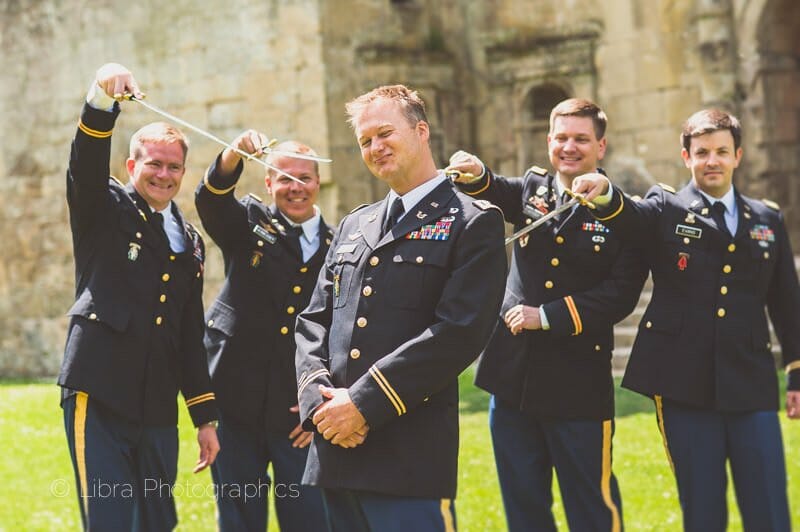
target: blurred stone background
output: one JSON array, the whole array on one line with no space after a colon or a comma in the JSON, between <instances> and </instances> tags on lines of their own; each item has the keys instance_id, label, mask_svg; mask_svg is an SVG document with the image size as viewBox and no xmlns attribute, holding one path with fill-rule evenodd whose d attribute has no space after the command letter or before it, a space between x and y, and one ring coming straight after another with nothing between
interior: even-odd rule
<instances>
[{"instance_id":1,"label":"blurred stone background","mask_svg":"<svg viewBox=\"0 0 800 532\"><path fill-rule=\"evenodd\" d=\"M545 142L550 107L568 96L588 97L598 102L609 114L607 171L631 193L642 193L658 180L678 187L689 178L679 156L678 134L682 121L702 106L720 106L740 116L745 129L745 161L736 174L736 185L746 193L781 203L797 251L800 243L800 4L795 0L235 0L224 1L0 0L0 362L0 377L50 376L57 373L74 285L64 181L70 142L85 93L99 65L113 60L131 68L152 103L229 141L245 128L255 128L281 140L296 138L335 160L323 168L322 209L332 223L360 203L378 200L388 189L367 173L344 115L344 102L378 84L406 83L420 90L428 106L435 155L442 167L455 149L473 150L498 172L516 176L533 164L548 167ZM124 162L130 133L159 117L133 103L126 103L114 134L112 173L125 180ZM193 133L189 164L179 202L195 223L193 189L220 147ZM222 259L212 244L207 263L206 302L216 294L222 275ZM238 193L254 192L265 197L261 166L250 165Z\"/></svg>"}]
</instances>

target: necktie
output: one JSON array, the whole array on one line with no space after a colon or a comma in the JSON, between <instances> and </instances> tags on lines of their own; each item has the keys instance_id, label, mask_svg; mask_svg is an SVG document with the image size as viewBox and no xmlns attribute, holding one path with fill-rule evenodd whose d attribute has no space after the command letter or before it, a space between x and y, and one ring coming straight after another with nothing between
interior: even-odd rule
<instances>
[{"instance_id":1,"label":"necktie","mask_svg":"<svg viewBox=\"0 0 800 532\"><path fill-rule=\"evenodd\" d=\"M300 237L303 233L302 226L289 226L286 231L287 235L287 240L290 246L297 255L302 261L303 255L302 246L300 241Z\"/></svg>"},{"instance_id":2,"label":"necktie","mask_svg":"<svg viewBox=\"0 0 800 532\"><path fill-rule=\"evenodd\" d=\"M163 215L159 212L153 211L149 219L151 225L156 233L162 240L166 244L169 249L170 243L164 227L164 220Z\"/></svg>"},{"instance_id":3,"label":"necktie","mask_svg":"<svg viewBox=\"0 0 800 532\"><path fill-rule=\"evenodd\" d=\"M730 237L732 236L727 226L725 219L725 214L726 210L725 205L720 201L716 201L712 206L712 217L716 223L719 230L723 232L726 236Z\"/></svg>"},{"instance_id":4,"label":"necktie","mask_svg":"<svg viewBox=\"0 0 800 532\"><path fill-rule=\"evenodd\" d=\"M392 204L388 214L385 221L383 228L382 235L384 235L390 231L398 221L405 211L401 197L397 197Z\"/></svg>"}]
</instances>

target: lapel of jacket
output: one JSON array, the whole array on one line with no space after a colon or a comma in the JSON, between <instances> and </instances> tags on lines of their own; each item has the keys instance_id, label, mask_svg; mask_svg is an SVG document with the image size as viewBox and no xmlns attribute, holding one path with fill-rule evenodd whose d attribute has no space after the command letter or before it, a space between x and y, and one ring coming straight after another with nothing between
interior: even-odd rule
<instances>
[{"instance_id":1,"label":"lapel of jacket","mask_svg":"<svg viewBox=\"0 0 800 532\"><path fill-rule=\"evenodd\" d=\"M387 198L384 199L363 209L358 212L358 221L359 229L365 240L371 249L375 249L381 237L381 230L384 217L385 218L387 206Z\"/></svg>"},{"instance_id":2,"label":"lapel of jacket","mask_svg":"<svg viewBox=\"0 0 800 532\"><path fill-rule=\"evenodd\" d=\"M161 235L152 224L152 210L145 200L141 197L135 189L130 181L124 186L128 196L131 200L135 209L138 210L139 219L142 223L138 223L137 227L142 229L149 237L142 240L146 243L156 248L165 249L169 248L164 240Z\"/></svg>"}]
</instances>

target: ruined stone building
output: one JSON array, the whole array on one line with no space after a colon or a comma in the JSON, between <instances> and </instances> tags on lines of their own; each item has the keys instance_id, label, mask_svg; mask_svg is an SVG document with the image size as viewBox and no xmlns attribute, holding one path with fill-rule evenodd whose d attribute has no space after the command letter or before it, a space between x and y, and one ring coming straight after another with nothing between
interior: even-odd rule
<instances>
[{"instance_id":1,"label":"ruined stone building","mask_svg":"<svg viewBox=\"0 0 800 532\"><path fill-rule=\"evenodd\" d=\"M280 139L298 138L335 160L323 169L322 208L332 222L358 204L379 199L387 188L367 173L344 115L344 102L380 83L407 83L422 91L432 123L434 151L441 165L458 148L474 151L500 173L518 174L532 164L547 166L545 139L549 109L569 95L595 99L610 116L607 172L631 191L642 192L657 180L679 186L689 177L679 156L678 130L685 117L704 106L722 106L741 116L745 129L745 161L736 174L737 184L744 192L781 203L797 250L800 246L800 4L795 0L235 0L220 1L2 0L0 87L0 376L54 374L58 367L74 285L64 181L69 146L85 91L98 65L113 60L132 68L150 102L227 140L249 127ZM195 222L192 191L220 147L192 133L189 166L179 201ZM126 103L114 137L112 172L124 179L127 139L136 128L159 117L134 103ZM222 274L221 256L212 249L207 263L206 300L216 294ZM249 167L240 187L242 192L264 193L261 167Z\"/></svg>"}]
</instances>

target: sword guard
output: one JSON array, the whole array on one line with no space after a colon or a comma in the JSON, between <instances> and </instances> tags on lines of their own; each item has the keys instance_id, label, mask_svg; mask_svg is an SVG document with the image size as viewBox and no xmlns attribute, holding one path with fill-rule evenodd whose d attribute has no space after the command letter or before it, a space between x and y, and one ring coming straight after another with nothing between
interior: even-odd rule
<instances>
[{"instance_id":1,"label":"sword guard","mask_svg":"<svg viewBox=\"0 0 800 532\"><path fill-rule=\"evenodd\" d=\"M565 192L571 197L577 200L579 204L593 210L597 208L594 203L585 199L584 195L573 192L569 189L565 189Z\"/></svg>"}]
</instances>

